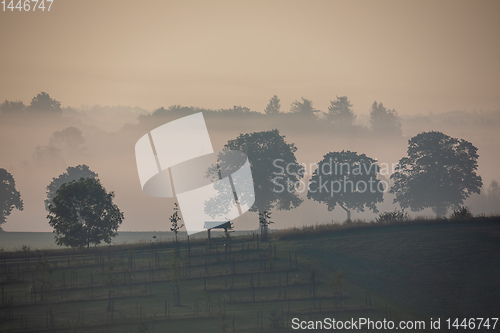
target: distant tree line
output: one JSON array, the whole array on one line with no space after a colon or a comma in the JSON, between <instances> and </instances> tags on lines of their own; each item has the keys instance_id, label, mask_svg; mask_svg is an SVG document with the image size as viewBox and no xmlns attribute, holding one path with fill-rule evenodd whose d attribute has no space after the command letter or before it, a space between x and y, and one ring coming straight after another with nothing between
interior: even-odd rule
<instances>
[{"instance_id":1,"label":"distant tree line","mask_svg":"<svg viewBox=\"0 0 500 333\"><path fill-rule=\"evenodd\" d=\"M18 114L36 112L44 112L48 114L52 114L59 115L62 113L61 102L51 98L49 94L45 92L42 92L37 95L33 97L30 104L26 106L22 101L9 101L7 100L0 104L0 112L5 115L12 114Z\"/></svg>"},{"instance_id":2,"label":"distant tree line","mask_svg":"<svg viewBox=\"0 0 500 333\"><path fill-rule=\"evenodd\" d=\"M408 141L407 155L399 160L398 169L391 176L392 185L389 190L395 197L394 201L403 209L418 211L430 207L437 216L444 216L450 207L457 208L474 193L480 193L482 178L477 174L478 160L477 148L466 140L451 137L441 132L432 131L418 134ZM86 164L70 167L47 186L46 208L49 213L48 218L55 231L59 244L71 246L87 246L111 241L123 219L123 214L113 202L114 193L106 191L93 171ZM275 130L242 134L225 145L225 150L239 150L247 153L252 169L256 196L254 205L251 210L258 213L262 234L267 233L272 209L289 210L298 207L304 200L298 196L298 185L305 173L295 156L297 147ZM378 213L377 204L383 201L383 193L380 189L379 167L376 160L362 153L341 150L327 152L312 175L307 191L307 198L326 204L330 211L338 206L347 213L347 219L351 220L351 211L363 212L365 208ZM12 113L49 112L57 115L61 113L61 103L43 92L33 98L28 106L20 102L6 101L0 105L2 115ZM0 226L14 209L23 210L20 192L16 190L14 177L4 169L0 169ZM374 102L370 112L370 127L375 132L401 136L401 121L396 111L385 107L382 103ZM330 104L324 118L335 126L352 127L357 117L347 96L337 96ZM230 109L212 110L174 105L167 109L161 108L143 118L163 116L175 112L218 112L222 114L258 114L245 107L235 106ZM78 128L69 127L53 134L47 147L77 147L85 142ZM302 98L292 103L288 114L310 117L318 113L311 100ZM282 115L280 100L275 94L264 109L267 116ZM371 184L378 191L361 191L359 187L347 185L360 183ZM491 196L500 197L499 183L493 182L490 188ZM338 184L344 190L336 191L324 186L325 182ZM179 220L175 215L172 221L172 229L176 234L180 227ZM282 160L284 164L290 166L278 173L275 160ZM332 172L331 167L347 165L350 169ZM281 191L275 191L280 186L274 180L279 176L283 180Z\"/></svg>"},{"instance_id":3,"label":"distant tree line","mask_svg":"<svg viewBox=\"0 0 500 333\"><path fill-rule=\"evenodd\" d=\"M346 96L337 96L336 99L331 101L327 111L324 113L315 107L313 101L302 97L300 100L296 100L291 104L289 112L283 112L281 105L281 101L275 94L270 100L264 110L264 114L254 111L242 106L233 106L233 108L215 110L197 107L191 107L176 105L165 108L161 107L148 115L143 115L139 116L139 120L151 119L177 115L186 115L201 112L213 116L218 115L222 116L229 115L245 115L258 117L266 115L270 117L299 117L300 121L312 121L324 119L333 126L338 129L346 129L355 127L356 116L351 103ZM402 136L401 119L395 109L389 109L382 104L375 101L370 108L370 129L376 134L384 136ZM318 117L319 114L323 114L323 118Z\"/></svg>"},{"instance_id":4,"label":"distant tree line","mask_svg":"<svg viewBox=\"0 0 500 333\"><path fill-rule=\"evenodd\" d=\"M0 106L0 115L36 114L40 113L52 115L62 115L61 102L52 98L47 92L42 92L31 99L30 105L26 105L21 101L11 101L5 100ZM401 135L401 120L396 110L387 108L381 103L375 101L371 107L370 112L370 127L372 131L378 134L389 135ZM281 102L277 95L273 95L263 112L267 115L273 116L280 115L294 115L314 119L322 112L314 107L313 101L302 97L291 104L289 113L281 111ZM353 127L355 124L356 115L347 96L337 96L335 100L330 101L330 105L324 117L331 123L340 128ZM253 111L246 107L239 105L231 108L215 110L197 107L190 107L178 105L173 105L167 108L162 107L156 110L150 115L141 115L138 119L144 119L150 117L160 117L175 113L188 114L199 112L204 112L210 114L249 114L260 115L260 113ZM40 150L54 148L50 145L45 147L41 146Z\"/></svg>"},{"instance_id":5,"label":"distant tree line","mask_svg":"<svg viewBox=\"0 0 500 333\"><path fill-rule=\"evenodd\" d=\"M395 109L388 109L382 104L375 101L370 110L370 126L373 131L379 134L401 135L401 120ZM337 96L335 100L330 101L330 105L325 115L326 120L339 127L352 127L355 125L356 115L352 109L352 105L346 96ZM302 97L300 101L296 100L291 105L289 114L308 116L313 116L322 112L314 107L312 100L306 99ZM264 111L268 115L286 114L281 111L280 100L276 94L270 100Z\"/></svg>"}]
</instances>

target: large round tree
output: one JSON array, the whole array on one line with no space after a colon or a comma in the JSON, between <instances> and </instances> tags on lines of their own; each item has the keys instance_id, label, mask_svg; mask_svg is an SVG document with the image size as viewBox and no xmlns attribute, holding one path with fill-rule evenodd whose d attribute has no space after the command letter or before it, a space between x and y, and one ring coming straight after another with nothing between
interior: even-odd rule
<instances>
[{"instance_id":1,"label":"large round tree","mask_svg":"<svg viewBox=\"0 0 500 333\"><path fill-rule=\"evenodd\" d=\"M96 245L102 242L111 243L111 238L117 235L117 230L122 222L124 217L117 205L113 203L114 192L107 192L98 179L94 178L82 178L79 180L63 184L57 191L52 203L49 206L49 213L47 217L49 219L49 223L54 229L57 244L75 247L89 247L91 243Z\"/></svg>"},{"instance_id":2,"label":"large round tree","mask_svg":"<svg viewBox=\"0 0 500 333\"><path fill-rule=\"evenodd\" d=\"M366 207L376 213L377 211L376 204L382 201L385 188L381 182L377 178L380 168L374 159L369 157L364 154L348 151L341 152L331 152L325 155L314 172L309 184L309 188L307 198L320 202L325 203L331 212L338 204L347 214L347 220L351 220L351 211L354 210L363 212Z\"/></svg>"},{"instance_id":3,"label":"large round tree","mask_svg":"<svg viewBox=\"0 0 500 333\"><path fill-rule=\"evenodd\" d=\"M409 208L416 212L426 208L432 208L437 217L444 216L447 212L448 208L458 206L473 193L479 193L482 186L482 178L476 173L478 156L476 147L466 140L454 138L437 131L419 133L409 140L408 155L399 161L399 168L391 177L395 182L390 192L396 195L394 202L399 203L402 208Z\"/></svg>"},{"instance_id":4,"label":"large round tree","mask_svg":"<svg viewBox=\"0 0 500 333\"><path fill-rule=\"evenodd\" d=\"M45 201L45 205L47 212L53 199L56 195L57 191L63 184L78 180L82 178L97 178L98 174L92 171L88 166L83 164L84 165L78 165L74 167L68 167L65 172L60 175L52 180L50 184L46 188L47 198Z\"/></svg>"},{"instance_id":5,"label":"large round tree","mask_svg":"<svg viewBox=\"0 0 500 333\"><path fill-rule=\"evenodd\" d=\"M242 134L235 139L229 141L223 148L227 150L238 150L247 154L251 169L254 182L255 196L255 202L250 210L259 213L261 217L270 215L264 212L270 211L274 207L280 210L288 210L300 205L304 201L297 195L295 184L304 176L303 166L297 163L295 155L297 148L293 143L287 143L284 136L280 135L278 129L268 131L256 132L248 134ZM260 218L261 233L266 237L268 220Z\"/></svg>"},{"instance_id":6,"label":"large round tree","mask_svg":"<svg viewBox=\"0 0 500 333\"><path fill-rule=\"evenodd\" d=\"M9 172L2 168L0 168L0 231L1 229L1 225L6 222L6 219L11 213L14 208L18 209L22 211L23 209L23 202L21 196L19 192L16 188L14 177Z\"/></svg>"},{"instance_id":7,"label":"large round tree","mask_svg":"<svg viewBox=\"0 0 500 333\"><path fill-rule=\"evenodd\" d=\"M54 114L61 114L62 112L61 106L61 102L51 98L49 94L45 92L42 92L35 96L32 100L29 106L28 105L28 110L42 111L47 112Z\"/></svg>"}]
</instances>

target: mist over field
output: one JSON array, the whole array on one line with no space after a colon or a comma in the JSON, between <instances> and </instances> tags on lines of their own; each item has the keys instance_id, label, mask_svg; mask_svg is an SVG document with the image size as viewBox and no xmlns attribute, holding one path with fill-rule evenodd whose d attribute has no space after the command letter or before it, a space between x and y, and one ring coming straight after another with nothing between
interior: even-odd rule
<instances>
[{"instance_id":1,"label":"mist over field","mask_svg":"<svg viewBox=\"0 0 500 333\"><path fill-rule=\"evenodd\" d=\"M168 230L168 220L174 200L147 197L140 189L133 148L137 140L148 131L167 122L198 111L203 111L215 151L240 134L276 129L297 147L296 159L307 166L318 162L329 152L349 150L366 155L388 165L398 162L406 153L408 139L423 131L440 131L452 137L467 140L478 148L478 173L484 182L481 195L473 194L465 204L476 214L499 212L497 187L490 188L491 181L498 180L500 107L498 89L500 85L498 1L413 1L264 1L154 1L149 5L139 5L136 1L120 0L97 4L78 1L58 1L50 11L5 11L0 20L0 69L1 77L0 102L9 101L0 115L0 166L13 174L25 204L24 211L14 210L2 227L7 231L50 231L44 207L46 186L69 166L85 164L98 174L107 190L115 192L117 205L126 213L120 230ZM324 204L307 199L305 192L300 195L304 202L296 209L281 212L273 211L274 228L346 220L345 212L338 208L330 213ZM375 100L396 111L401 123L401 132L372 131L368 112ZM334 126L325 114L335 97L348 96L356 116L353 126ZM31 99L43 90L62 105L57 117L37 112L14 112L19 102L28 107ZM310 118L291 114L291 104L307 98L319 112ZM248 213L235 225L237 229L257 229L257 213ZM273 94L281 99L281 114L266 115L264 110ZM382 212L395 210L392 196L386 193L377 210ZM377 215L368 211L363 213L353 212L352 218L370 220ZM412 215L433 215L427 209ZM302 178L307 183L311 173Z\"/></svg>"},{"instance_id":2,"label":"mist over field","mask_svg":"<svg viewBox=\"0 0 500 333\"><path fill-rule=\"evenodd\" d=\"M203 111L214 150L222 149L227 142L241 134L274 129L278 129L288 143L294 143L298 149L296 153L297 161L304 164L306 174L302 180L306 185L322 156L332 151L352 150L376 159L380 165L393 166L406 154L408 139L420 132L434 130L469 141L479 149L478 174L484 179L481 194L473 194L465 203L474 214L500 213L500 197L490 185L493 180L499 180L498 170L500 141L497 131L500 125L500 111L479 111L475 112L451 111L418 115L406 115L400 111L402 134L377 133L371 129L367 112L354 104L353 110L358 115L352 127L337 126L325 118L324 110L318 115L302 116L288 112L286 105L282 105L282 113L273 115L264 114L264 110L252 110L242 107L235 107L217 110L175 106L151 110L123 106L109 107L64 107L60 115L31 112L17 114L13 112L0 114L0 153L3 167L12 173L24 201L24 211L14 211L3 226L5 231L52 231L45 217L46 186L69 166L85 164L98 175L107 190L115 192L117 205L125 212L125 220L120 231L169 231L169 224L167 218L172 212L174 200L148 197L141 190L136 167L134 148L136 141L147 132L165 123L196 112ZM299 196L305 200L298 208L287 211L273 210L273 229L329 222L340 223L346 219L345 213L339 206L333 211L328 211L326 205L307 199L306 190ZM258 228L257 214L249 212L235 222L236 230L252 230ZM376 206L380 212L391 211L400 206L393 204L393 195L384 192L384 201ZM357 219L373 220L377 215L370 211L360 212L353 211L352 218ZM408 212L415 216L434 216L430 208L416 213ZM385 169L380 176L389 179L391 170Z\"/></svg>"},{"instance_id":3,"label":"mist over field","mask_svg":"<svg viewBox=\"0 0 500 333\"><path fill-rule=\"evenodd\" d=\"M494 331L500 327L500 135L500 0L263 0L149 0L64 1L54 0L7 0L0 2L0 332L267 332L357 330L355 323L370 322L359 331L409 332Z\"/></svg>"}]
</instances>

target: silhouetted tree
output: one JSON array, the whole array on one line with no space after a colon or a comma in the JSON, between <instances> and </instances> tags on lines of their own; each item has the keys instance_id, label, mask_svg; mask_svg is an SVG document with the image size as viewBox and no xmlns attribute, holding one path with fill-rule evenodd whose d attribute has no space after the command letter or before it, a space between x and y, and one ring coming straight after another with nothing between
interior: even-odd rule
<instances>
[{"instance_id":1,"label":"silhouetted tree","mask_svg":"<svg viewBox=\"0 0 500 333\"><path fill-rule=\"evenodd\" d=\"M78 128L74 127L68 127L60 131L57 131L53 133L49 140L49 145L54 147L66 149L78 149L85 141L82 135L82 133Z\"/></svg>"},{"instance_id":2,"label":"silhouetted tree","mask_svg":"<svg viewBox=\"0 0 500 333\"><path fill-rule=\"evenodd\" d=\"M279 131L275 129L270 131L255 132L250 134L242 134L235 139L229 141L223 148L227 150L238 150L244 152L248 157L252 172L254 182L255 196L255 202L250 210L255 212L262 213L270 210L274 207L281 210L288 210L300 205L303 200L297 196L296 191L297 182L304 176L303 167L297 163L295 155L297 148L293 143L287 143L284 136L280 135ZM266 238L267 226L261 224L261 232ZM285 167L289 164L288 171Z\"/></svg>"},{"instance_id":3,"label":"silhouetted tree","mask_svg":"<svg viewBox=\"0 0 500 333\"><path fill-rule=\"evenodd\" d=\"M45 201L45 206L47 211L49 210L49 206L56 195L57 190L64 184L69 182L78 180L82 178L97 178L98 174L94 172L86 165L80 165L73 167L68 167L64 173L53 179L46 189L47 191L47 198Z\"/></svg>"},{"instance_id":4,"label":"silhouetted tree","mask_svg":"<svg viewBox=\"0 0 500 333\"><path fill-rule=\"evenodd\" d=\"M445 216L449 207L457 207L473 193L479 193L482 185L482 178L476 174L478 157L477 148L466 140L453 138L440 132L432 131L418 134L409 140L408 156L401 159L397 170L390 178L394 180L394 184L390 191L396 195L394 202L398 202L402 208L410 208L416 212L430 206L438 217Z\"/></svg>"},{"instance_id":5,"label":"silhouetted tree","mask_svg":"<svg viewBox=\"0 0 500 333\"><path fill-rule=\"evenodd\" d=\"M20 192L16 189L14 177L9 172L2 168L0 168L0 231L1 229L1 225L5 223L7 218L11 213L14 208L23 211L23 202L21 198Z\"/></svg>"},{"instance_id":6,"label":"silhouetted tree","mask_svg":"<svg viewBox=\"0 0 500 333\"><path fill-rule=\"evenodd\" d=\"M376 203L382 202L384 189L383 184L377 178L380 169L375 160L363 154L359 155L356 152L346 151L340 152L331 152L325 155L314 172L310 182L307 198L327 204L328 210L332 210L338 205L347 212L347 220L351 220L351 210L364 211L365 207L377 213Z\"/></svg>"},{"instance_id":7,"label":"silhouetted tree","mask_svg":"<svg viewBox=\"0 0 500 333\"><path fill-rule=\"evenodd\" d=\"M269 102L265 109L265 113L269 115L273 114L277 114L280 113L280 109L281 105L280 104L280 99L276 96L278 95L274 95L269 101Z\"/></svg>"},{"instance_id":8,"label":"silhouetted tree","mask_svg":"<svg viewBox=\"0 0 500 333\"><path fill-rule=\"evenodd\" d=\"M261 227L267 230L269 226L269 225L274 223L275 222L271 221L271 217L272 213L269 211L262 211L264 212L259 212L259 222Z\"/></svg>"},{"instance_id":9,"label":"silhouetted tree","mask_svg":"<svg viewBox=\"0 0 500 333\"><path fill-rule=\"evenodd\" d=\"M103 241L109 244L112 237L116 236L118 228L122 222L124 217L117 205L113 203L114 192L107 192L98 179L94 178L82 178L79 180L63 184L57 191L55 196L49 207L49 213L47 216L49 223L54 229L57 244L73 247L88 247L92 244L98 245Z\"/></svg>"},{"instance_id":10,"label":"silhouetted tree","mask_svg":"<svg viewBox=\"0 0 500 333\"><path fill-rule=\"evenodd\" d=\"M401 135L401 120L397 113L394 109L391 110L384 107L382 103L378 103L375 101L372 106L370 112L370 121L371 127L373 131L379 134L384 134Z\"/></svg>"},{"instance_id":11,"label":"silhouetted tree","mask_svg":"<svg viewBox=\"0 0 500 333\"><path fill-rule=\"evenodd\" d=\"M58 101L52 98L45 92L41 92L41 93L34 97L31 102L28 108L30 110L43 111L47 111L55 113L60 113L62 112L61 107L61 103Z\"/></svg>"},{"instance_id":12,"label":"silhouetted tree","mask_svg":"<svg viewBox=\"0 0 500 333\"><path fill-rule=\"evenodd\" d=\"M302 102L301 102L297 100L292 103L290 110L293 113L304 115L313 115L318 112L320 111L316 109L315 109L311 100L306 99L302 97Z\"/></svg>"},{"instance_id":13,"label":"silhouetted tree","mask_svg":"<svg viewBox=\"0 0 500 333\"><path fill-rule=\"evenodd\" d=\"M490 183L487 194L489 197L496 198L500 198L500 186L498 182L494 178Z\"/></svg>"},{"instance_id":14,"label":"silhouetted tree","mask_svg":"<svg viewBox=\"0 0 500 333\"><path fill-rule=\"evenodd\" d=\"M0 112L3 114L19 114L24 112L26 108L26 107L22 101L11 101L5 100L0 106Z\"/></svg>"},{"instance_id":15,"label":"silhouetted tree","mask_svg":"<svg viewBox=\"0 0 500 333\"><path fill-rule=\"evenodd\" d=\"M178 204L176 201L174 204L174 211L172 215L169 218L170 221L172 226L170 229L171 231L175 233L175 240L177 245L178 239L178 232L180 228L184 225L180 225L179 223L182 218L181 218L179 214L179 209Z\"/></svg>"},{"instance_id":16,"label":"silhouetted tree","mask_svg":"<svg viewBox=\"0 0 500 333\"><path fill-rule=\"evenodd\" d=\"M352 105L346 96L337 97L335 101L331 101L331 105L328 108L327 118L335 124L343 126L352 126L356 117L352 109Z\"/></svg>"}]
</instances>

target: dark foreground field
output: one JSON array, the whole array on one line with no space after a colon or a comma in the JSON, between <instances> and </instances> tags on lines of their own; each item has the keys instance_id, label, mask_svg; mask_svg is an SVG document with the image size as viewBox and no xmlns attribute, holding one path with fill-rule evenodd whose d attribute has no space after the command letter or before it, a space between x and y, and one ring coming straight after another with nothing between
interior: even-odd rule
<instances>
[{"instance_id":1,"label":"dark foreground field","mask_svg":"<svg viewBox=\"0 0 500 333\"><path fill-rule=\"evenodd\" d=\"M345 227L333 230L325 227L314 230L279 232L268 242L262 242L256 237L232 237L230 244L219 238L213 241L210 247L202 240L180 243L178 254L174 243L117 246L75 251L71 250L31 251L0 254L1 301L0 306L0 332L234 332L285 331L290 329L292 318L297 317L303 320L330 318L346 319L364 317L374 319L410 320L438 318L500 317L500 222L494 218L481 218L466 222L432 221L381 226L375 225Z\"/></svg>"}]
</instances>

